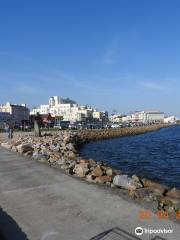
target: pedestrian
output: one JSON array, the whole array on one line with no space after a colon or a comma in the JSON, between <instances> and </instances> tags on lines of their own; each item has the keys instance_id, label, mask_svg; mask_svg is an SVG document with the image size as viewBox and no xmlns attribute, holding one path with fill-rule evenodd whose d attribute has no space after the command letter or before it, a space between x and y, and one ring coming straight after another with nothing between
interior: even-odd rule
<instances>
[{"instance_id":1,"label":"pedestrian","mask_svg":"<svg viewBox=\"0 0 180 240\"><path fill-rule=\"evenodd\" d=\"M11 139L13 138L13 129L12 125L9 125L8 134L8 138Z\"/></svg>"},{"instance_id":2,"label":"pedestrian","mask_svg":"<svg viewBox=\"0 0 180 240\"><path fill-rule=\"evenodd\" d=\"M7 134L9 131L9 124L5 123L5 125L4 129Z\"/></svg>"}]
</instances>

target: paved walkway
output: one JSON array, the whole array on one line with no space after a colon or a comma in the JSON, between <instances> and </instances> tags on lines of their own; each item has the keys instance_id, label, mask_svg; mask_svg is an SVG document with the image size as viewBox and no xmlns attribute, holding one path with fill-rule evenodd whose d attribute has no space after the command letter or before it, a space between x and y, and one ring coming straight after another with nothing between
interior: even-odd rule
<instances>
[{"instance_id":1,"label":"paved walkway","mask_svg":"<svg viewBox=\"0 0 180 240\"><path fill-rule=\"evenodd\" d=\"M134 234L134 229L139 226L149 228L169 228L174 230L173 234L160 236L170 240L178 240L180 235L180 226L170 221L159 221L154 214L150 220L143 221L138 219L138 214L141 209L138 205L125 201L119 195L112 194L112 190L87 183L64 174L57 170L29 159L24 158L6 150L0 149L0 208L0 232L5 231L7 239L14 240L23 240L27 239L34 240L88 240L98 234L111 228L118 227L130 233ZM139 239L152 239L152 235L144 234ZM115 239L128 239L120 237Z\"/></svg>"}]
</instances>

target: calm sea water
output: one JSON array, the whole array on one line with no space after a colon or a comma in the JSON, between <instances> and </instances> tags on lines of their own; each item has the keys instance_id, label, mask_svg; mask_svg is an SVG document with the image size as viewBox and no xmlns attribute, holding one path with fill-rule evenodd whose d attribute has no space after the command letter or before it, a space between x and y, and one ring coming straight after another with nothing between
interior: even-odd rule
<instances>
[{"instance_id":1,"label":"calm sea water","mask_svg":"<svg viewBox=\"0 0 180 240\"><path fill-rule=\"evenodd\" d=\"M173 126L169 128L163 129L158 131L136 136L116 138L117 139L106 140L94 142L84 145L81 150L81 155L86 158L91 158L98 161L102 161L107 163L114 168L119 169L126 173L130 175L135 174L141 177L145 177L154 180L158 182L172 187L173 186L180 188L180 126Z\"/></svg>"}]
</instances>

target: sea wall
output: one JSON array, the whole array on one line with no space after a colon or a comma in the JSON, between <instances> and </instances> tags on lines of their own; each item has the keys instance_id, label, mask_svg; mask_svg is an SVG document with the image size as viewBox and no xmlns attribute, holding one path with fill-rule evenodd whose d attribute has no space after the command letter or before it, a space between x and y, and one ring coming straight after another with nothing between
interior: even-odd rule
<instances>
[{"instance_id":1,"label":"sea wall","mask_svg":"<svg viewBox=\"0 0 180 240\"><path fill-rule=\"evenodd\" d=\"M124 128L112 129L86 130L82 130L78 132L78 136L79 136L82 142L82 144L92 141L102 140L126 136L130 136L142 134L149 132L155 131L171 126L168 124L160 124L156 125L152 125L139 127L132 127Z\"/></svg>"}]
</instances>

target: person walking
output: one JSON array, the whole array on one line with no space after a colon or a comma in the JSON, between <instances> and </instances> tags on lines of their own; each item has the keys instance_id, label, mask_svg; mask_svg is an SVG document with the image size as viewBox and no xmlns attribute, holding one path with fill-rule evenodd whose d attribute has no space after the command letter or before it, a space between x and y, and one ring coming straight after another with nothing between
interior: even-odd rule
<instances>
[{"instance_id":1,"label":"person walking","mask_svg":"<svg viewBox=\"0 0 180 240\"><path fill-rule=\"evenodd\" d=\"M8 129L8 138L11 140L13 137L13 129L12 124L7 125L9 126Z\"/></svg>"},{"instance_id":2,"label":"person walking","mask_svg":"<svg viewBox=\"0 0 180 240\"><path fill-rule=\"evenodd\" d=\"M7 134L8 134L9 130L9 124L5 123L4 129Z\"/></svg>"}]
</instances>

